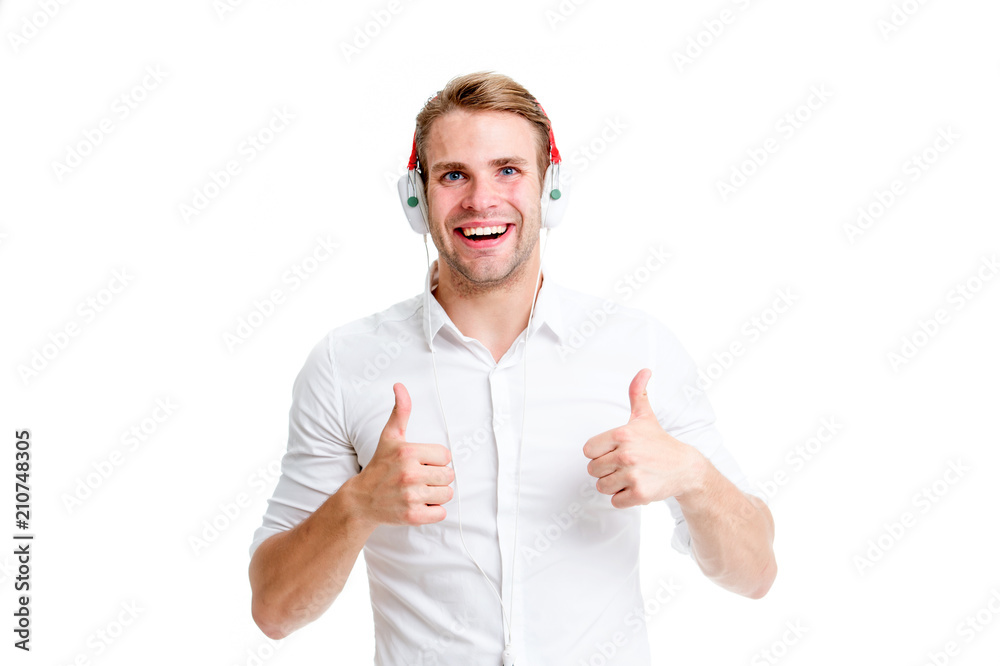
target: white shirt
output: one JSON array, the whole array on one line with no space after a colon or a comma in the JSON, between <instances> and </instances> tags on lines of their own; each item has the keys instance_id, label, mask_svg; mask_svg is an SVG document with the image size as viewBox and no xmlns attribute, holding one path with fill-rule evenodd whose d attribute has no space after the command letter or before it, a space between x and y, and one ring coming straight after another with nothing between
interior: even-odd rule
<instances>
[{"instance_id":1,"label":"white shirt","mask_svg":"<svg viewBox=\"0 0 1000 666\"><path fill-rule=\"evenodd\" d=\"M524 332L497 363L484 345L460 332L434 297L429 298L430 323L458 490L442 522L420 526L379 526L364 546L375 625L376 666L498 664L506 641L500 603L462 545L459 530L459 492L464 542L509 606L517 666L589 665L602 644L615 643L615 655L599 664L649 665L650 656L642 609L638 564L641 508L616 509L588 473L583 447L587 439L629 421L628 385L641 368L653 369L647 392L658 421L669 434L701 451L737 488L751 492L744 475L722 444L708 400L696 389L696 364L666 327L642 312L566 288L544 278L530 325L527 367L527 419L520 480L516 566L513 557L523 393ZM424 326L425 291L384 311L334 329L313 348L294 384L287 448L279 480L249 553L269 536L296 526L370 461L394 403L393 384L402 381L413 400L406 441L447 444ZM681 553L690 554L690 535L676 499L665 499L676 522L671 545ZM430 270L431 289L437 284L437 261Z\"/></svg>"}]
</instances>

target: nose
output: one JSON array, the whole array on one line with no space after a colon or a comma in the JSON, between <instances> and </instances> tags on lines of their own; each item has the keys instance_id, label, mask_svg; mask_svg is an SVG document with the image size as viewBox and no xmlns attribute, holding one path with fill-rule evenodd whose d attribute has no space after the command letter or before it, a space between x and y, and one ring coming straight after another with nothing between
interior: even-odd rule
<instances>
[{"instance_id":1,"label":"nose","mask_svg":"<svg viewBox=\"0 0 1000 666\"><path fill-rule=\"evenodd\" d=\"M483 211L500 206L500 198L497 186L489 177L476 176L478 177L472 177L466 188L466 195L463 199L462 204L463 208L470 210Z\"/></svg>"}]
</instances>

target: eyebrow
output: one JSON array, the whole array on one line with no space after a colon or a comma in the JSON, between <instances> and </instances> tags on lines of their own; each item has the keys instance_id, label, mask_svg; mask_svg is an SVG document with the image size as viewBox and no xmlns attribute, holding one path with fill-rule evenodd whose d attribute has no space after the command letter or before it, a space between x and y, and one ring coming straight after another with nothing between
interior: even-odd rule
<instances>
[{"instance_id":1,"label":"eyebrow","mask_svg":"<svg viewBox=\"0 0 1000 666\"><path fill-rule=\"evenodd\" d=\"M460 162L440 162L433 165L430 170L431 175L436 175L443 172L458 171L463 171L467 169L467 165ZM522 158L513 156L508 156L493 159L488 162L488 166L495 168L512 165L522 167L528 164L528 161Z\"/></svg>"}]
</instances>

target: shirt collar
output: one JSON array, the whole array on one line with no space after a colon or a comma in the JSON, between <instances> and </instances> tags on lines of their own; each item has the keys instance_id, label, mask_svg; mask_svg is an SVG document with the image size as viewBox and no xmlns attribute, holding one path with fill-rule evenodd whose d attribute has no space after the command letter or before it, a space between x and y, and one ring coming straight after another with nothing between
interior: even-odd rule
<instances>
[{"instance_id":1,"label":"shirt collar","mask_svg":"<svg viewBox=\"0 0 1000 666\"><path fill-rule=\"evenodd\" d=\"M534 310L531 316L531 332L532 337L543 326L547 327L563 344L567 335L562 304L562 286L554 283L543 265L543 281L538 293ZM464 337L431 292L438 284L439 275L438 260L434 259L430 267L425 284L423 299L424 307L429 305L430 319L430 335L433 339L444 326L450 329L460 338ZM422 310L422 322L426 314Z\"/></svg>"}]
</instances>

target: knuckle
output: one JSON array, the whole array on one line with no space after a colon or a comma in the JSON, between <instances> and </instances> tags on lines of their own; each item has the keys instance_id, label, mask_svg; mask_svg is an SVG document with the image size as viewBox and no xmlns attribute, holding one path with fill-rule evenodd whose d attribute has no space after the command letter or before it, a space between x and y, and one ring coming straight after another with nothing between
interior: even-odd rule
<instances>
[{"instance_id":1,"label":"knuckle","mask_svg":"<svg viewBox=\"0 0 1000 666\"><path fill-rule=\"evenodd\" d=\"M636 505L635 494L631 489L617 494L612 497L612 502L615 508L628 508Z\"/></svg>"},{"instance_id":2,"label":"knuckle","mask_svg":"<svg viewBox=\"0 0 1000 666\"><path fill-rule=\"evenodd\" d=\"M422 498L420 492L415 486L410 486L402 489L402 497L404 502L408 505L416 505Z\"/></svg>"}]
</instances>

